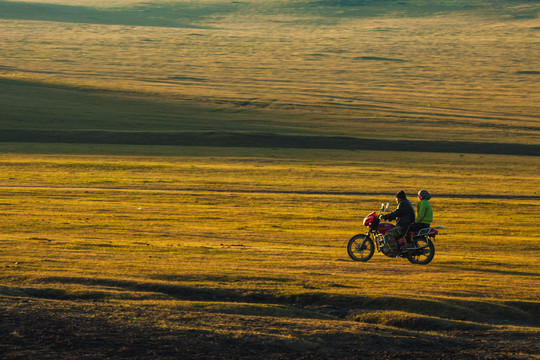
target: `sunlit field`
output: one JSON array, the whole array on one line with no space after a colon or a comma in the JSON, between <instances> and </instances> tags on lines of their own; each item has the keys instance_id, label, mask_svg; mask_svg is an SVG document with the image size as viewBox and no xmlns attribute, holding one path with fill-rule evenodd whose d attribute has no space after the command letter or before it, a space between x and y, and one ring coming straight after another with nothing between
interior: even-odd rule
<instances>
[{"instance_id":1,"label":"sunlit field","mask_svg":"<svg viewBox=\"0 0 540 360\"><path fill-rule=\"evenodd\" d=\"M523 358L535 355L539 347L531 339L538 336L538 282L540 247L537 240L539 205L536 158L527 157L342 151L273 150L161 147L21 146L4 144L1 165L3 231L0 256L2 302L7 312L4 321L16 321L6 336L20 338L20 347L10 347L11 354L37 354L22 344L40 331L28 325L36 315L43 327L65 327L84 332L70 338L73 346L86 341L103 341L101 351L129 357L133 348L115 349L115 341L95 340L96 333L110 328L121 338L133 336L134 345L167 357L180 353L170 346L171 337L213 355L211 341L223 344L226 357L248 357L256 342L264 353L295 357L304 354L358 356L357 351L377 357L415 352L425 357L430 347L444 342L447 354L474 358L493 353L501 358L512 357L512 346L519 346ZM437 238L435 260L425 267L377 254L367 263L356 263L347 257L346 242L354 234L365 231L361 224L362 217L379 207L381 201L391 201L403 183L412 200L416 189L428 187L434 195L435 223L445 228ZM165 347L140 344L140 330ZM499 350L475 340L480 335L501 343ZM475 331L470 340L462 338L468 331ZM414 169L403 164L419 160ZM251 350L242 355L237 346ZM44 333L38 341L49 341Z\"/></svg>"},{"instance_id":2,"label":"sunlit field","mask_svg":"<svg viewBox=\"0 0 540 360\"><path fill-rule=\"evenodd\" d=\"M186 1L139 0L0 0L0 359L539 359L540 295L540 224L540 137L540 5L539 1L309 0ZM353 235L366 231L361 220L404 189L414 204L418 189L431 191L436 226L445 226L435 240L435 259L425 267L376 253L368 263L353 262L347 255L346 244Z\"/></svg>"}]
</instances>

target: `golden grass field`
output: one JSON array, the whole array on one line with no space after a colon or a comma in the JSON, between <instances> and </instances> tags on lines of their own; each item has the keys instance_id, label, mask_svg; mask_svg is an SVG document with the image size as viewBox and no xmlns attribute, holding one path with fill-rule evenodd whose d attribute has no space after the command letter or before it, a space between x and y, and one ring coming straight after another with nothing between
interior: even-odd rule
<instances>
[{"instance_id":1,"label":"golden grass field","mask_svg":"<svg viewBox=\"0 0 540 360\"><path fill-rule=\"evenodd\" d=\"M539 359L540 192L538 159L540 110L539 5L538 1L424 0L233 1L20 0L0 2L0 140L0 278L0 357L10 359ZM424 187L433 194L434 224L445 226L435 241L435 259L424 267L377 253L367 264L351 261L346 252L348 238L365 230L361 219L403 189L416 205L415 193ZM385 151L383 144L370 150L308 149L302 145L254 147L206 142L194 146L118 145L127 135L205 133L255 135L346 137L374 140L448 142L444 152ZM112 137L112 144L91 143L91 130ZM57 144L52 136L60 132L74 137ZM487 145L501 148L501 154L482 153ZM527 151L513 153L507 145L526 146Z\"/></svg>"},{"instance_id":2,"label":"golden grass field","mask_svg":"<svg viewBox=\"0 0 540 360\"><path fill-rule=\"evenodd\" d=\"M75 145L2 145L1 167L3 231L0 256L2 304L12 322L8 338L20 338L19 346L6 347L9 355L39 357L48 353L42 346L51 337L28 325L36 315L45 328L61 329L59 349L69 356L75 349L85 352L84 343L96 341L103 346L89 353L99 357L100 350L114 357L133 356L133 347L98 337L101 331L110 331L139 349L138 356L176 357L181 351L171 346L171 339L198 349L193 357L253 358L258 347L262 356L283 358L320 357L399 356L478 358L533 358L537 352L539 247L537 239L538 191L536 158L532 157L445 154L393 153L369 151L262 150L209 148L103 146ZM394 196L387 189L399 189L405 182L409 193L429 184L437 224L446 227L437 239L435 260L427 266L412 265L402 259L391 259L377 253L368 263L355 263L347 257L346 242L352 235L365 231L360 222L366 214ZM20 344L37 336L38 345L26 348ZM65 336L64 329L75 329L76 336ZM414 170L402 163L420 161ZM210 344L221 343L222 352L217 352ZM54 347L48 350L57 356L62 353ZM140 330L153 345L145 344ZM484 184L475 189L473 182Z\"/></svg>"}]
</instances>

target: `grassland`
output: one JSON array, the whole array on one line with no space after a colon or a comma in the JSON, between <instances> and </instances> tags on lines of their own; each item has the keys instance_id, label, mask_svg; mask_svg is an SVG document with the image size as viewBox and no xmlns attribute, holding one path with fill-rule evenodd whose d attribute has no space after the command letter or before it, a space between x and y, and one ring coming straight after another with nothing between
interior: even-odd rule
<instances>
[{"instance_id":1,"label":"grassland","mask_svg":"<svg viewBox=\"0 0 540 360\"><path fill-rule=\"evenodd\" d=\"M538 1L381 0L289 1L174 1L82 0L0 1L0 338L0 357L11 359L254 359L538 359L540 315L538 218L540 214L539 155L540 88ZM366 264L348 259L345 246L349 237L364 230L360 220L401 189L412 195L423 187L434 193L435 225L445 225L436 242L435 261L424 267L377 254Z\"/></svg>"},{"instance_id":2,"label":"grassland","mask_svg":"<svg viewBox=\"0 0 540 360\"><path fill-rule=\"evenodd\" d=\"M220 131L298 135L350 136L361 138L466 141L539 145L538 132L540 95L537 87L540 65L537 50L540 34L536 17L540 8L537 2L479 1L466 3L455 1L423 2L410 0L406 6L393 1L339 2L313 2L249 1L237 3L215 2L54 1L40 2L0 1L0 50L0 81L5 92L1 98L0 129L166 131Z\"/></svg>"},{"instance_id":3,"label":"grassland","mask_svg":"<svg viewBox=\"0 0 540 360\"><path fill-rule=\"evenodd\" d=\"M438 168L429 164L434 154L357 151L244 149L69 145L3 145L1 167L3 231L0 256L3 336L8 340L3 352L12 357L72 357L78 354L93 357L173 358L182 355L195 358L310 358L376 358L416 356L420 358L531 358L536 354L539 319L538 260L540 253L537 239L538 191L536 158L516 156L437 154ZM437 240L437 253L432 265L421 267L377 254L370 262L359 264L348 259L345 247L349 237L362 230L361 218L393 195L387 191L406 183L408 193L425 186L432 190L437 225L445 225L445 230ZM420 160L416 173L401 163ZM402 162L388 162L389 154L401 157Z\"/></svg>"}]
</instances>

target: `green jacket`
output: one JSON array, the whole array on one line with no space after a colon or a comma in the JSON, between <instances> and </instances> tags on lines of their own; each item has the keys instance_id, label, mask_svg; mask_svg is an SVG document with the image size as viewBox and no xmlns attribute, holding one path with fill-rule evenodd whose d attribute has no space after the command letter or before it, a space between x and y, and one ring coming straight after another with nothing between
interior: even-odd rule
<instances>
[{"instance_id":1,"label":"green jacket","mask_svg":"<svg viewBox=\"0 0 540 360\"><path fill-rule=\"evenodd\" d=\"M415 221L417 223L431 224L433 220L433 211L431 206L428 200L427 199L423 199L418 203L417 210L417 217Z\"/></svg>"}]
</instances>

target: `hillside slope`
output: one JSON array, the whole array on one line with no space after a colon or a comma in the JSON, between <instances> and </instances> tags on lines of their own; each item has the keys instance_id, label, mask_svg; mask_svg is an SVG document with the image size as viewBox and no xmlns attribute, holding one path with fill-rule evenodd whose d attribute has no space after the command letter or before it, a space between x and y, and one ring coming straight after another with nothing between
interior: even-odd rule
<instances>
[{"instance_id":1,"label":"hillside slope","mask_svg":"<svg viewBox=\"0 0 540 360\"><path fill-rule=\"evenodd\" d=\"M540 120L540 59L537 55L540 32L537 21L540 5L538 1L352 1L244 1L240 2L136 1L96 1L59 0L55 1L0 1L1 58L0 129L11 130L131 131L261 133L292 136L315 136L417 141L479 142L493 144L520 144L526 146L533 154L538 152ZM4 134L11 141L25 140Z\"/></svg>"}]
</instances>

